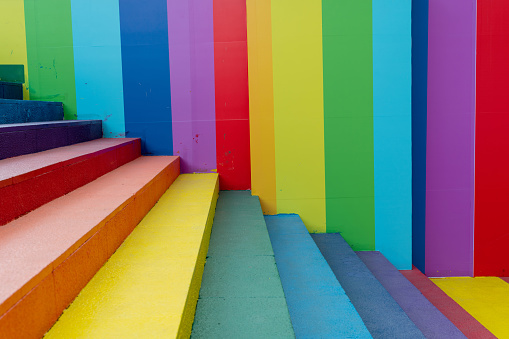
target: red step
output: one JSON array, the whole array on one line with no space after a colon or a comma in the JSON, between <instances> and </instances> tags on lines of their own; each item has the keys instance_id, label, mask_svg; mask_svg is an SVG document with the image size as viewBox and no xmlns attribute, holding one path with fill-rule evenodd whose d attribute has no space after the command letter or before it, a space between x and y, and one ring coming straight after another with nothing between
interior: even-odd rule
<instances>
[{"instance_id":1,"label":"red step","mask_svg":"<svg viewBox=\"0 0 509 339\"><path fill-rule=\"evenodd\" d=\"M76 189L117 168L139 157L141 153L140 139L97 139L91 141L41 152L0 160L0 226L5 224L47 203Z\"/></svg>"}]
</instances>

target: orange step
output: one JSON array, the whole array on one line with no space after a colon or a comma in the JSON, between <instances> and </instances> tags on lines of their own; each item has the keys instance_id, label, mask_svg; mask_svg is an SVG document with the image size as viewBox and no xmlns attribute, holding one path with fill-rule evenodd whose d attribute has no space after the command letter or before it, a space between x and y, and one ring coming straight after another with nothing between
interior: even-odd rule
<instances>
[{"instance_id":1,"label":"orange step","mask_svg":"<svg viewBox=\"0 0 509 339\"><path fill-rule=\"evenodd\" d=\"M140 139L97 139L91 141L41 152L0 160L0 212L0 226L78 188L115 169L135 159L141 155Z\"/></svg>"},{"instance_id":2,"label":"orange step","mask_svg":"<svg viewBox=\"0 0 509 339\"><path fill-rule=\"evenodd\" d=\"M180 172L180 158L171 156L141 157L60 198L56 199L0 228L0 338L32 338L41 337L53 324L81 290L126 238L178 176Z\"/></svg>"}]
</instances>

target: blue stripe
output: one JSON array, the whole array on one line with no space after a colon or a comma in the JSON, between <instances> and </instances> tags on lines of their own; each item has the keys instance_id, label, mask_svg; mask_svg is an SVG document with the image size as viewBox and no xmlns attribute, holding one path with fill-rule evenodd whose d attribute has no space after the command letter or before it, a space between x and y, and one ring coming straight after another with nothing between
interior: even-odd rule
<instances>
[{"instance_id":1,"label":"blue stripe","mask_svg":"<svg viewBox=\"0 0 509 339\"><path fill-rule=\"evenodd\" d=\"M399 269L411 269L412 237L411 214L412 210L411 193L411 31L411 5L409 1L391 1L373 0L372 8L373 26L373 105L374 151L375 207L375 248L381 252Z\"/></svg>"},{"instance_id":2,"label":"blue stripe","mask_svg":"<svg viewBox=\"0 0 509 339\"><path fill-rule=\"evenodd\" d=\"M136 0L121 0L120 5L120 26L122 46L122 60L126 137L142 137L142 150L143 154L162 155L171 155L173 151L172 136L172 125L170 91L169 53L168 38L167 1L163 0L140 1Z\"/></svg>"}]
</instances>

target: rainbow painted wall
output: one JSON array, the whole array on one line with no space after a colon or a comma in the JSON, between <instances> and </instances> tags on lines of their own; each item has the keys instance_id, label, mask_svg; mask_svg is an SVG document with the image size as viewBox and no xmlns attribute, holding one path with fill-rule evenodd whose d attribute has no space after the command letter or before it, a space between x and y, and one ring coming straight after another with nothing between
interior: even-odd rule
<instances>
[{"instance_id":1,"label":"rainbow painted wall","mask_svg":"<svg viewBox=\"0 0 509 339\"><path fill-rule=\"evenodd\" d=\"M181 156L182 172L219 172L221 189L250 190L260 197L264 213L299 213L310 232L340 232L355 250L379 250L400 269L410 269L412 263L431 276L480 275L509 275L509 254L504 245L509 224L508 163L503 155L509 145L503 133L509 128L507 89L509 43L509 5L502 0L354 0L153 0L144 2L133 0L4 0L0 5L0 28L4 33L0 38L0 64L26 64L26 99L63 101L66 119L103 119L105 137L141 137L144 154Z\"/></svg>"}]
</instances>

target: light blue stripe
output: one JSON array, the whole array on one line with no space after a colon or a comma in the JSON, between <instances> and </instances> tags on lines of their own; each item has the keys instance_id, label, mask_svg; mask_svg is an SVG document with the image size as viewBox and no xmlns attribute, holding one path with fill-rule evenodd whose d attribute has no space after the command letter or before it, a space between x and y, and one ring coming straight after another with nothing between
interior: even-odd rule
<instances>
[{"instance_id":1,"label":"light blue stripe","mask_svg":"<svg viewBox=\"0 0 509 339\"><path fill-rule=\"evenodd\" d=\"M373 97L374 153L375 205L375 247L399 269L411 269L412 250L411 245L412 239L411 164L411 0L393 1L373 0Z\"/></svg>"},{"instance_id":2,"label":"light blue stripe","mask_svg":"<svg viewBox=\"0 0 509 339\"><path fill-rule=\"evenodd\" d=\"M104 137L125 137L123 89L119 8L118 0L109 1L97 0L72 0L71 4L74 47L74 58L78 119L98 119L103 120L103 131Z\"/></svg>"}]
</instances>

